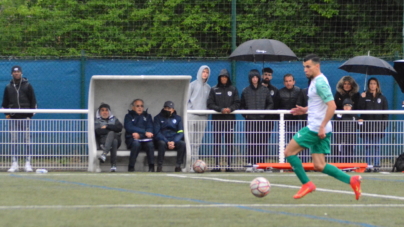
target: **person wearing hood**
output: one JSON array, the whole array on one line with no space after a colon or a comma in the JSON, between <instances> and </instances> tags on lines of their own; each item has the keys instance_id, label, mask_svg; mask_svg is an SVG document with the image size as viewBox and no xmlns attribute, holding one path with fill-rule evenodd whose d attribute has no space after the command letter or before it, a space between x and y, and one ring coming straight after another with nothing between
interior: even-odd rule
<instances>
[{"instance_id":1,"label":"person wearing hood","mask_svg":"<svg viewBox=\"0 0 404 227\"><path fill-rule=\"evenodd\" d=\"M140 151L141 150L145 150L148 161L149 167L149 172L154 172L154 149L153 140L154 136L153 131L153 123L151 115L147 113L144 109L144 101L141 99L134 99L131 104L132 110L129 110L125 117L124 121L125 133L125 141L127 148L131 150L130 155L128 168L128 172L134 172L136 160Z\"/></svg>"},{"instance_id":2,"label":"person wearing hood","mask_svg":"<svg viewBox=\"0 0 404 227\"><path fill-rule=\"evenodd\" d=\"M181 167L184 158L186 146L185 142L183 141L184 135L184 131L183 126L182 117L177 114L174 108L174 103L171 101L167 101L164 103L164 107L159 114L154 117L154 127L155 141L157 145L158 153L158 163L157 172L162 172L162 168L166 149L172 150L175 149L177 150L177 156L176 163L175 172L181 172Z\"/></svg>"},{"instance_id":3,"label":"person wearing hood","mask_svg":"<svg viewBox=\"0 0 404 227\"><path fill-rule=\"evenodd\" d=\"M117 150L121 144L121 140L120 135L123 127L120 121L112 114L110 106L108 104L102 103L99 107L96 113L95 126L95 130L96 140L98 147L102 149L103 151L99 158L100 162L104 163L106 161L106 157L109 152L111 153L111 167L110 172L116 172L116 162Z\"/></svg>"},{"instance_id":4,"label":"person wearing hood","mask_svg":"<svg viewBox=\"0 0 404 227\"><path fill-rule=\"evenodd\" d=\"M199 69L197 73L197 77L195 81L191 82L189 88L188 95L187 110L207 110L207 101L211 87L207 82L210 76L210 68L206 65L202 65ZM188 114L188 127L189 139L191 151L191 163L193 163L199 159L199 148L204 135L205 130L206 126L206 122L208 118L208 114Z\"/></svg>"},{"instance_id":5,"label":"person wearing hood","mask_svg":"<svg viewBox=\"0 0 404 227\"><path fill-rule=\"evenodd\" d=\"M339 153L338 157L340 163L346 163L353 162L354 148L357 141L357 134L356 132L358 128L363 120L358 118L360 117L356 114L335 114L335 120L333 125L335 129L336 134L340 134L333 143L337 144L338 149L335 151ZM342 103L344 111L348 111L352 110L354 103L350 98L346 98Z\"/></svg>"},{"instance_id":6,"label":"person wearing hood","mask_svg":"<svg viewBox=\"0 0 404 227\"><path fill-rule=\"evenodd\" d=\"M350 99L352 102L352 110L357 110L360 96L359 91L359 87L355 80L350 76L343 76L338 82L336 86L336 91L334 96L334 100L336 104L336 110L344 110L343 100ZM340 149L340 145L337 143L333 143L332 148L332 152L333 156L334 156L339 153ZM333 141L340 141L341 139L342 138L337 138L341 136L341 135L337 133L333 134ZM333 131L339 131L338 126L337 124L333 124ZM339 120L337 115L334 115L334 120ZM336 156L334 162L336 162L338 158Z\"/></svg>"},{"instance_id":7,"label":"person wearing hood","mask_svg":"<svg viewBox=\"0 0 404 227\"><path fill-rule=\"evenodd\" d=\"M208 109L211 109L221 113L222 114L214 114L212 115L214 135L214 140L216 145L214 147L215 163L216 165L212 172L220 172L219 157L220 150L223 140L226 145L224 149L228 149L224 153L227 158L227 163L226 172L235 172L231 167L231 161L234 149L232 143L233 145L233 137L235 122L235 115L230 113L238 109L240 105L240 101L237 88L233 86L227 69L222 69L219 74L218 79L218 84L211 89L207 103Z\"/></svg>"},{"instance_id":8,"label":"person wearing hood","mask_svg":"<svg viewBox=\"0 0 404 227\"><path fill-rule=\"evenodd\" d=\"M357 110L358 106L358 102L360 97L359 91L359 87L355 80L350 76L343 76L338 82L336 86L336 92L334 96L334 99L336 104L337 110L344 110L344 108L343 101L348 98L353 102L352 110Z\"/></svg>"},{"instance_id":9,"label":"person wearing hood","mask_svg":"<svg viewBox=\"0 0 404 227\"><path fill-rule=\"evenodd\" d=\"M37 104L36 97L33 88L26 78L23 77L21 66L13 66L11 69L11 74L12 78L9 84L5 87L2 106L3 109L37 109ZM33 117L34 113L5 113L6 119L10 119L9 124L9 129L11 132L11 144L12 164L8 172L19 172L18 159L16 153L19 146L19 142L20 138L24 138L24 152L26 156L25 171L28 172L33 172L30 162L31 157L30 140L30 135L29 130L30 124L29 120Z\"/></svg>"},{"instance_id":10,"label":"person wearing hood","mask_svg":"<svg viewBox=\"0 0 404 227\"><path fill-rule=\"evenodd\" d=\"M364 143L369 145L365 145L366 157L366 161L369 166L373 163L374 167L379 167L380 165L380 141L385 135L384 131L387 127L388 114L363 114L359 117L364 120L363 125L361 128L362 130L361 136L363 139ZM368 80L367 85L367 90L360 95L358 107L361 110L388 110L388 101L386 97L382 94L379 82L376 78L373 77ZM371 168L369 168L365 171L371 171ZM377 168L375 168L374 171L377 171Z\"/></svg>"},{"instance_id":11,"label":"person wearing hood","mask_svg":"<svg viewBox=\"0 0 404 227\"><path fill-rule=\"evenodd\" d=\"M270 126L265 126L261 120L265 120L266 116L261 114L247 114L242 116L244 116L246 120L246 135L247 143L249 144L247 152L247 160L246 160L248 164L254 164L264 162L267 157L268 159L268 151L269 133L266 129ZM272 98L269 90L261 84L259 71L255 69L249 71L249 81L250 85L244 88L241 95L240 109L253 110L271 110L274 106Z\"/></svg>"}]
</instances>

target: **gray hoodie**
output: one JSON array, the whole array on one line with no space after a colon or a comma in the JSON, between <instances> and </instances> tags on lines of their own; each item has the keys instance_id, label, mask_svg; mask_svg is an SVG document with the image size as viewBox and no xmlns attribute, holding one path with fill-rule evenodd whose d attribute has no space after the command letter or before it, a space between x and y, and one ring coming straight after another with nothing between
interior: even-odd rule
<instances>
[{"instance_id":1,"label":"gray hoodie","mask_svg":"<svg viewBox=\"0 0 404 227\"><path fill-rule=\"evenodd\" d=\"M199 69L197 74L197 78L195 81L191 82L189 87L187 109L190 110L206 110L207 108L207 101L211 87L210 86L207 82L211 74L210 68L206 65L202 65ZM199 114L198 115L194 114L188 114L188 119L191 120L197 120L201 118L199 117L202 117L207 119L208 115L202 114L203 115ZM205 83L202 78L202 73L205 68L209 69L209 75Z\"/></svg>"}]
</instances>

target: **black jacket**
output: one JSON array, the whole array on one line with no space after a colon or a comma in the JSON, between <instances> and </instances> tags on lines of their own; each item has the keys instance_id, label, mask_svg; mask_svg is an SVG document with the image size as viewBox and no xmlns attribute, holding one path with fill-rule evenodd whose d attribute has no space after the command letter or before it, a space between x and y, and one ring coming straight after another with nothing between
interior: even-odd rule
<instances>
[{"instance_id":1,"label":"black jacket","mask_svg":"<svg viewBox=\"0 0 404 227\"><path fill-rule=\"evenodd\" d=\"M253 110L269 110L273 109L274 104L269 90L265 87L261 85L261 83L260 79L259 79L257 88L252 85L252 77L249 77L250 86L244 88L241 97L240 109ZM247 115L242 115L247 119L252 120L261 119L265 119L267 115L249 114Z\"/></svg>"},{"instance_id":2,"label":"black jacket","mask_svg":"<svg viewBox=\"0 0 404 227\"><path fill-rule=\"evenodd\" d=\"M363 114L359 117L364 120L363 125L361 128L361 131L369 133L368 137L383 137L385 133L373 133L376 132L384 132L387 126L388 114ZM362 98L360 95L358 107L361 110L388 110L388 102L385 96L380 93L373 97L373 94L369 92L366 92L366 98ZM365 136L362 133L361 136Z\"/></svg>"},{"instance_id":3,"label":"black jacket","mask_svg":"<svg viewBox=\"0 0 404 227\"><path fill-rule=\"evenodd\" d=\"M295 86L291 89L288 89L285 87L279 90L279 104L278 109L284 109L289 110L296 107L296 105L302 106L304 104L299 102L302 100L298 98L301 94L301 90L299 87ZM291 114L285 114L285 120L297 120L302 118L301 116L297 115L295 116Z\"/></svg>"},{"instance_id":4,"label":"black jacket","mask_svg":"<svg viewBox=\"0 0 404 227\"><path fill-rule=\"evenodd\" d=\"M278 109L279 103L279 90L274 86L270 83L269 83L267 88L270 92L271 97L273 101L273 109ZM270 120L277 120L279 119L279 115L277 114L268 114L270 115L266 115L265 119Z\"/></svg>"},{"instance_id":5,"label":"black jacket","mask_svg":"<svg viewBox=\"0 0 404 227\"><path fill-rule=\"evenodd\" d=\"M226 69L222 69L218 77L218 84L212 88L211 88L207 102L207 108L214 110L218 112L221 112L223 108L230 108L232 113L235 110L239 109L240 105L240 100L237 88L232 85L230 77L228 72ZM212 120L235 120L235 114L212 114ZM228 78L227 84L223 85L220 81L220 77L224 76Z\"/></svg>"},{"instance_id":6,"label":"black jacket","mask_svg":"<svg viewBox=\"0 0 404 227\"><path fill-rule=\"evenodd\" d=\"M143 111L143 113L139 115L135 111L131 110L129 110L124 119L125 135L125 141L129 149L134 139L133 138L132 134L134 133L138 133L140 137L140 139L145 139L146 137L146 132L151 132L152 134L154 129L153 127L153 123L151 115L146 112L148 111Z\"/></svg>"},{"instance_id":7,"label":"black jacket","mask_svg":"<svg viewBox=\"0 0 404 227\"><path fill-rule=\"evenodd\" d=\"M352 145L356 143L356 135L358 134L355 132L363 126L358 123L359 116L355 114L335 114L335 119L332 125L333 125L333 131L334 139L333 139L336 144L341 144L343 143Z\"/></svg>"},{"instance_id":8,"label":"black jacket","mask_svg":"<svg viewBox=\"0 0 404 227\"><path fill-rule=\"evenodd\" d=\"M336 105L336 109L339 110L343 110L343 101L348 98L352 100L353 104L352 110L357 110L358 108L359 101L360 95L359 93L355 93L353 94L349 92L345 92L341 94L341 92L336 92L334 96L334 98Z\"/></svg>"},{"instance_id":9,"label":"black jacket","mask_svg":"<svg viewBox=\"0 0 404 227\"><path fill-rule=\"evenodd\" d=\"M35 95L34 90L31 85L26 78L22 78L19 83L14 83L14 80L11 80L9 84L6 87L4 91L2 107L5 109L37 109L37 104ZM28 117L30 118L35 114L31 113L5 113L5 115L10 115L11 118L16 119L23 119Z\"/></svg>"}]
</instances>

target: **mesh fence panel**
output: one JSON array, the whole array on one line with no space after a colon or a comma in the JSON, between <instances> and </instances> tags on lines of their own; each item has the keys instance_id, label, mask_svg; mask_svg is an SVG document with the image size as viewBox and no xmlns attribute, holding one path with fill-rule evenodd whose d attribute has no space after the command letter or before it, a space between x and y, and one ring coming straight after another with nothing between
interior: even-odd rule
<instances>
[{"instance_id":1,"label":"mesh fence panel","mask_svg":"<svg viewBox=\"0 0 404 227\"><path fill-rule=\"evenodd\" d=\"M107 57L115 56L216 57L227 57L231 52L232 40L236 40L236 45L251 39L264 38L276 39L286 43L300 57L312 52L328 58L347 58L357 55L366 54L369 50L372 55L387 58L393 58L402 54L403 2L396 0L380 0L376 1L360 0L347 1L343 0L276 0L248 0L244 1L218 0L183 0L177 1L155 0L121 0L117 1L105 0L60 1L54 0L30 1L26 0L5 0L0 3L0 42L1 48L0 55L7 56L79 56L82 49L90 55ZM234 17L236 23L231 23Z\"/></svg>"}]
</instances>

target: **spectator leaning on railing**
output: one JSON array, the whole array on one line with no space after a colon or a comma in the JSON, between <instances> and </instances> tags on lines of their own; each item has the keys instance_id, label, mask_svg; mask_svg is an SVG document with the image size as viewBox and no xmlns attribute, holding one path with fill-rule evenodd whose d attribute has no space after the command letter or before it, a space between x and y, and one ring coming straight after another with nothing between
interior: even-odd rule
<instances>
[{"instance_id":1,"label":"spectator leaning on railing","mask_svg":"<svg viewBox=\"0 0 404 227\"><path fill-rule=\"evenodd\" d=\"M242 116L244 116L246 120L246 140L249 145L247 148L247 159L246 161L248 165L264 162L268 155L268 150L269 134L267 130L268 127L262 125L262 121L256 121L259 120L264 120L266 116L259 114L247 114ZM248 76L250 85L244 88L242 94L241 93L240 109L253 110L269 110L273 109L273 101L269 90L261 84L259 71L255 69L251 70L250 71Z\"/></svg>"},{"instance_id":2,"label":"spectator leaning on railing","mask_svg":"<svg viewBox=\"0 0 404 227\"><path fill-rule=\"evenodd\" d=\"M304 101L298 97L301 95L301 89L295 85L295 80L293 74L285 74L283 78L283 82L285 87L279 89L279 102L278 109L289 110L296 107L296 105L303 106L303 104L299 101ZM288 142L292 137L294 132L298 131L300 127L300 123L298 120L302 120L302 116L295 116L291 114L284 114L285 124L285 134L286 132L285 141Z\"/></svg>"},{"instance_id":3,"label":"spectator leaning on railing","mask_svg":"<svg viewBox=\"0 0 404 227\"><path fill-rule=\"evenodd\" d=\"M227 158L227 163L226 172L233 172L235 171L231 168L232 156L234 153L234 148L233 143L235 120L235 115L230 113L239 108L240 104L240 100L237 88L232 85L229 73L226 69L222 69L219 74L218 79L218 84L211 89L207 103L208 109L212 109L218 112L220 112L223 114L214 114L212 115L215 145L214 146L215 163L215 167L211 172L220 172L219 153L224 153ZM220 152L222 145L223 140L225 144L225 152Z\"/></svg>"},{"instance_id":4,"label":"spectator leaning on railing","mask_svg":"<svg viewBox=\"0 0 404 227\"><path fill-rule=\"evenodd\" d=\"M7 109L36 109L37 107L36 97L33 88L26 78L23 77L21 66L13 66L11 69L11 74L12 78L9 84L5 88L3 98L2 108ZM20 137L24 137L24 146L26 158L25 169L26 172L33 172L30 162L31 158L30 139L30 135L29 130L30 124L29 120L33 117L34 113L5 113L7 119L10 119L9 123L9 129L11 132L11 144L12 164L8 172L15 172L19 171L18 159L16 155L18 144Z\"/></svg>"},{"instance_id":5,"label":"spectator leaning on railing","mask_svg":"<svg viewBox=\"0 0 404 227\"><path fill-rule=\"evenodd\" d=\"M355 144L357 144L357 131L359 124L363 120L360 120L358 115L354 114L336 114L334 118L336 120L333 122L334 134L339 135L334 137L336 140L334 141L337 149L334 149L333 152L338 154L338 159L335 160L341 163L353 162ZM354 104L350 98L346 98L342 103L344 111L352 110Z\"/></svg>"}]
</instances>

